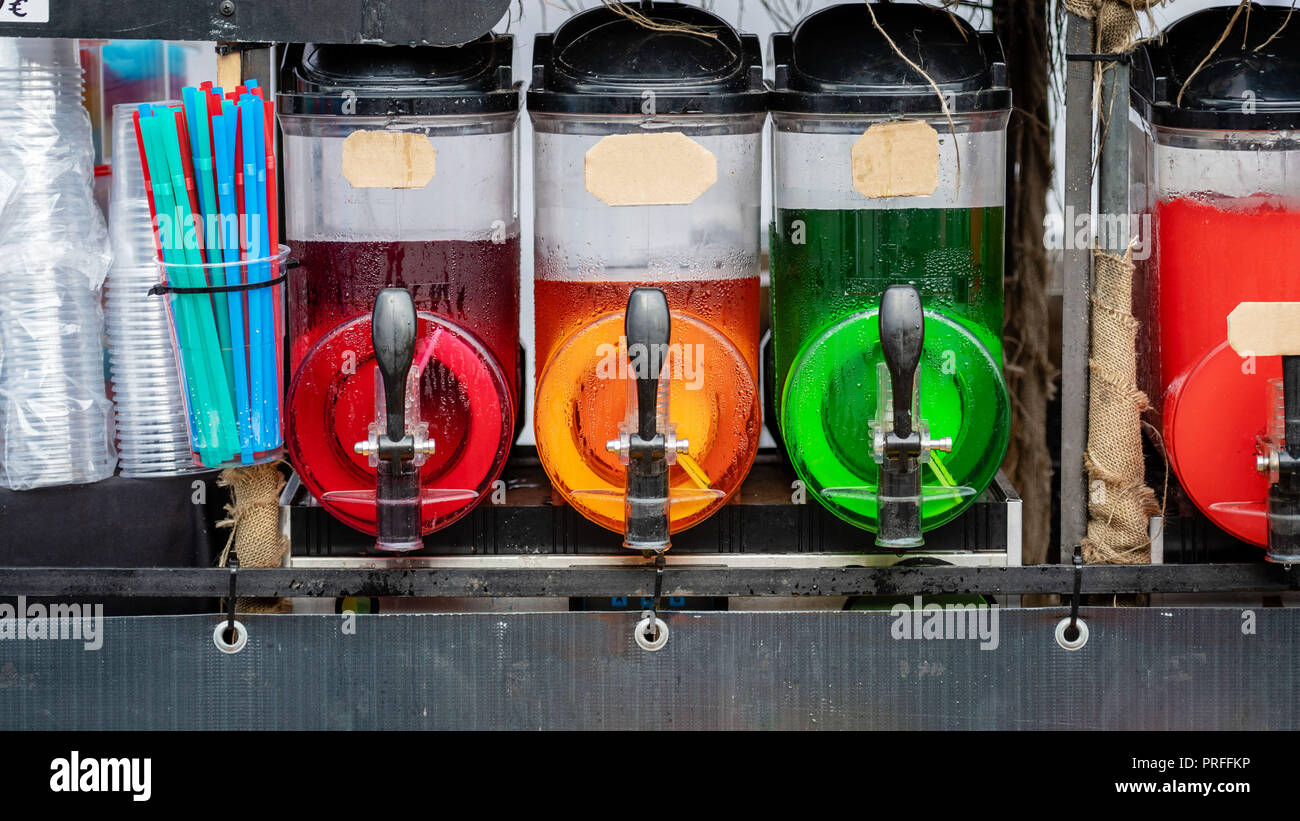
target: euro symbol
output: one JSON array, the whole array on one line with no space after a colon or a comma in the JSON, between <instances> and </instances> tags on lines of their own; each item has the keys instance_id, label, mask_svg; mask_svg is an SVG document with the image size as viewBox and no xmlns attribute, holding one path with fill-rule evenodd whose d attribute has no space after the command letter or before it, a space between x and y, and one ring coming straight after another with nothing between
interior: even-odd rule
<instances>
[{"instance_id":1,"label":"euro symbol","mask_svg":"<svg viewBox=\"0 0 1300 821\"><path fill-rule=\"evenodd\" d=\"M13 16L21 18L27 16L26 12L22 10L23 7L29 0L13 0L9 4L9 9Z\"/></svg>"}]
</instances>

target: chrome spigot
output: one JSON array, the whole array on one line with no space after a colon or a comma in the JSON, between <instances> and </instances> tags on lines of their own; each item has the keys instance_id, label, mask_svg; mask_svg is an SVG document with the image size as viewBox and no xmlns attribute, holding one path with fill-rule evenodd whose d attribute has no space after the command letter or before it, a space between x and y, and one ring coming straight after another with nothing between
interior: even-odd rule
<instances>
[{"instance_id":1,"label":"chrome spigot","mask_svg":"<svg viewBox=\"0 0 1300 821\"><path fill-rule=\"evenodd\" d=\"M670 315L665 293L657 288L636 288L630 293L626 309L625 330L629 360L641 364L634 369L636 410L636 425L630 429L625 427L619 438L608 442L607 449L618 454L626 467L624 547L648 553L661 553L669 548L669 466L677 453L685 453L689 443L659 429L658 410L659 378L670 339Z\"/></svg>"},{"instance_id":2,"label":"chrome spigot","mask_svg":"<svg viewBox=\"0 0 1300 821\"><path fill-rule=\"evenodd\" d=\"M1270 483L1267 499L1268 531L1266 560L1289 565L1300 563L1300 356L1282 355L1283 426L1283 442L1269 442L1264 452L1256 456L1256 469L1267 475Z\"/></svg>"},{"instance_id":3,"label":"chrome spigot","mask_svg":"<svg viewBox=\"0 0 1300 821\"><path fill-rule=\"evenodd\" d=\"M921 466L931 451L951 451L951 437L931 438L923 424L914 424L913 414L916 386L916 375L924 343L924 314L919 293L914 286L896 285L888 287L882 295L878 319L883 357L889 374L892 397L892 420L876 429L875 456L880 466L877 546L907 548L922 546L920 511L922 493Z\"/></svg>"},{"instance_id":4,"label":"chrome spigot","mask_svg":"<svg viewBox=\"0 0 1300 821\"><path fill-rule=\"evenodd\" d=\"M370 438L355 445L355 452L369 456L376 467L377 549L389 551L413 550L422 547L421 520L420 456L433 453L433 443L425 438L419 430L408 430L406 408L407 383L413 360L417 325L416 311L411 294L403 288L384 288L376 297L372 315L372 342L383 385L385 427L382 433L373 425Z\"/></svg>"}]
</instances>

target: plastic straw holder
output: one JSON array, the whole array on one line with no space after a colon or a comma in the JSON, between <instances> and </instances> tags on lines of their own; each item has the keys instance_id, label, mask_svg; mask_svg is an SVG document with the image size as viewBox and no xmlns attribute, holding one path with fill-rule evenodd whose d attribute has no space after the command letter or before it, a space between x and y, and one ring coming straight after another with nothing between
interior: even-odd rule
<instances>
[{"instance_id":1,"label":"plastic straw holder","mask_svg":"<svg viewBox=\"0 0 1300 821\"><path fill-rule=\"evenodd\" d=\"M165 295L189 426L190 445L197 466L214 469L264 463L283 456L283 289L289 248L281 245L276 256L224 263L190 264L159 262L161 281L152 293Z\"/></svg>"}]
</instances>

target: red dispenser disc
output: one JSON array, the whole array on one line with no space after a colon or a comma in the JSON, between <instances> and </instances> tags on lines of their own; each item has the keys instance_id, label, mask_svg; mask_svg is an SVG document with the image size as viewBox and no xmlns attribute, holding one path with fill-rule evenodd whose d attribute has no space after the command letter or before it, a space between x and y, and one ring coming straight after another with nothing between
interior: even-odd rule
<instances>
[{"instance_id":1,"label":"red dispenser disc","mask_svg":"<svg viewBox=\"0 0 1300 821\"><path fill-rule=\"evenodd\" d=\"M454 522L469 511L491 488L504 466L513 434L515 411L504 374L492 355L471 333L434 314L420 312L413 366L420 369L420 416L437 448L421 468L422 488L473 493L428 494L422 503L421 528L426 534ZM376 508L367 493L375 490L375 472L366 457L353 451L356 443L367 439L369 424L375 420L375 381L377 368L372 345L370 316L364 315L336 327L308 351L291 384L288 397L290 421L287 445L291 462L314 497L341 522L366 533L376 534Z\"/></svg>"},{"instance_id":2,"label":"red dispenser disc","mask_svg":"<svg viewBox=\"0 0 1300 821\"><path fill-rule=\"evenodd\" d=\"M1264 513L1269 481L1255 469L1256 438L1263 435L1271 415L1269 379L1281 377L1280 357L1260 357L1248 363L1223 342L1192 369L1184 379L1171 385L1166 398L1164 424L1167 448L1180 481L1193 502L1220 527L1239 538L1263 547L1267 542L1267 519Z\"/></svg>"}]
</instances>

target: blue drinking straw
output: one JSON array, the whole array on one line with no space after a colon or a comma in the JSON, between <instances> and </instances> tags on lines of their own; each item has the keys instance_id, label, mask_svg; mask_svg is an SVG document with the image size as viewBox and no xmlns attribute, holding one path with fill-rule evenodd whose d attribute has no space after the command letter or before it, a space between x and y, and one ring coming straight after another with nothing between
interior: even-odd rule
<instances>
[{"instance_id":1,"label":"blue drinking straw","mask_svg":"<svg viewBox=\"0 0 1300 821\"><path fill-rule=\"evenodd\" d=\"M266 156L266 139L265 105L261 97L253 95L250 104L254 124L253 131L256 142L257 186L261 258L267 259L278 250L276 240L269 233L268 187ZM264 358L263 372L268 381L274 385L278 374L276 359L277 347L274 343L275 320L272 301L273 288L258 288L263 327L268 330L268 341L263 344L261 351ZM264 444L270 449L281 445L278 412L277 390L263 392L264 412ZM262 262L259 267L260 281L270 281L271 267L269 262Z\"/></svg>"},{"instance_id":2,"label":"blue drinking straw","mask_svg":"<svg viewBox=\"0 0 1300 821\"><path fill-rule=\"evenodd\" d=\"M213 116L212 125L220 218L218 240L228 261L232 263L239 261L238 214L235 196L233 146L228 146L228 132L225 115ZM243 304L243 292L233 291L226 295L231 326L232 358L238 411L237 422L239 437L241 461L249 465L253 460L253 439L252 435ZM227 284L241 284L238 265L228 268Z\"/></svg>"},{"instance_id":3,"label":"blue drinking straw","mask_svg":"<svg viewBox=\"0 0 1300 821\"><path fill-rule=\"evenodd\" d=\"M206 93L194 87L185 87L182 93L196 180L196 191L200 208L203 240L207 263L223 263L217 226L213 224L214 218L219 216L213 179L214 168L211 145ZM219 293L211 296L218 334L221 360L228 382L234 380L230 322L226 301ZM226 286L226 269L217 265L211 268L211 286Z\"/></svg>"},{"instance_id":4,"label":"blue drinking straw","mask_svg":"<svg viewBox=\"0 0 1300 821\"><path fill-rule=\"evenodd\" d=\"M252 113L253 106L247 104L248 95L238 103L244 178L244 210L247 224L245 229L248 241L248 259L258 260L264 255L259 224L263 217L259 211L259 198L257 194L257 172L255 122ZM259 452L268 449L265 434L266 427L265 410L265 357L261 349L265 339L262 305L262 288L248 290L249 324L249 339L251 366L251 399L254 447ZM262 281L259 266L250 264L247 268L250 284Z\"/></svg>"}]
</instances>

